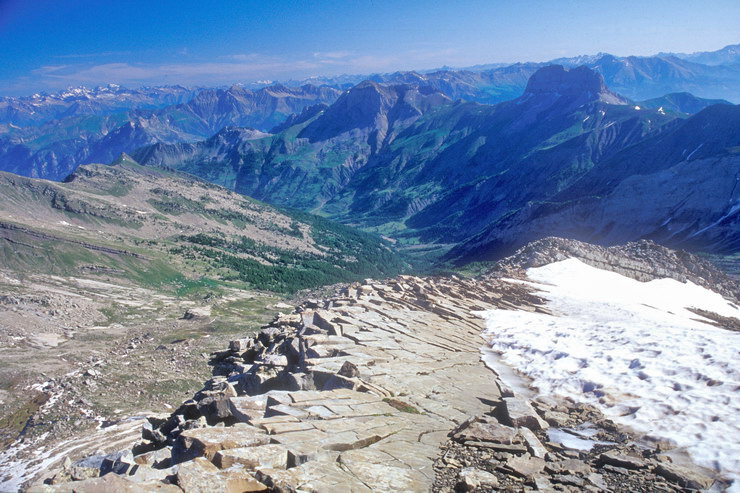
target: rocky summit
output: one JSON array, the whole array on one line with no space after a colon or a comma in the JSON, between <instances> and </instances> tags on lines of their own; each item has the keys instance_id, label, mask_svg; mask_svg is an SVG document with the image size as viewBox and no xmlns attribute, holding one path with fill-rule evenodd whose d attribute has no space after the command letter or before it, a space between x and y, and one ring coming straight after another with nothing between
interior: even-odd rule
<instances>
[{"instance_id":1,"label":"rocky summit","mask_svg":"<svg viewBox=\"0 0 740 493\"><path fill-rule=\"evenodd\" d=\"M338 288L333 296L301 302L291 313L278 315L255 335L231 341L228 348L211 356L213 375L199 392L168 416L149 416L141 430L141 439L125 451L67 462L29 490L53 492L114 490L119 491L270 491L274 492L323 491L588 491L639 492L707 490L715 481L712 474L668 453L669 443L648 444L607 419L593 406L547 397L532 398L526 390L511 389L481 361L482 310L499 309L548 313L545 302L532 287L491 274L480 278L402 276L383 281L367 280ZM553 238L501 263L495 271L508 276L534 258L589 257L594 261L620 254L623 260L614 270L640 270L640 257L650 256L666 268L674 261L676 275L694 281L708 278L696 258L644 243L610 251Z\"/></svg>"}]
</instances>

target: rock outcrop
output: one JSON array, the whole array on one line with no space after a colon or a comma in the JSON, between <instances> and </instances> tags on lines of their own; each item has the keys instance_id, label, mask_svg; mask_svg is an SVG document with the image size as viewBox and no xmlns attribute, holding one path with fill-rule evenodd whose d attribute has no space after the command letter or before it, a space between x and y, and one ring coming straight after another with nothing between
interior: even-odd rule
<instances>
[{"instance_id":1,"label":"rock outcrop","mask_svg":"<svg viewBox=\"0 0 740 493\"><path fill-rule=\"evenodd\" d=\"M648 240L643 240L612 247L604 247L574 240L555 237L549 237L531 243L519 249L511 256L499 261L488 275L495 277L503 275L523 274L523 271L529 268L542 266L569 258L576 258L596 268L612 271L630 278L644 282L662 278L671 278L683 282L689 281L701 286L715 291L732 300L740 301L740 284L715 267L707 260L682 250L672 250Z\"/></svg>"},{"instance_id":2,"label":"rock outcrop","mask_svg":"<svg viewBox=\"0 0 740 493\"><path fill-rule=\"evenodd\" d=\"M531 400L508 388L480 361L483 323L476 313L483 310L502 309L547 312L543 301L527 286L489 276L481 279L400 277L382 282L370 280L345 287L327 299L305 301L289 314L281 314L255 335L232 341L228 349L212 355L213 377L189 400L168 417L150 417L142 432L142 440L129 452L67 464L48 485L39 485L34 491L64 491L114 487L121 490L246 491L296 492L301 491L613 491L683 491L709 488L715 480L708 472L676 462L664 452L668 445L649 446L610 421L592 406L542 397ZM594 262L608 262L613 252L553 239L499 265L503 273L576 253ZM657 269L668 269L667 258L657 261L654 270L646 270L647 260L660 257L660 251L645 243L624 247L624 252L634 252L613 267L640 276L661 275ZM684 265L671 271L695 280L703 270ZM639 260L644 249L654 252Z\"/></svg>"}]
</instances>

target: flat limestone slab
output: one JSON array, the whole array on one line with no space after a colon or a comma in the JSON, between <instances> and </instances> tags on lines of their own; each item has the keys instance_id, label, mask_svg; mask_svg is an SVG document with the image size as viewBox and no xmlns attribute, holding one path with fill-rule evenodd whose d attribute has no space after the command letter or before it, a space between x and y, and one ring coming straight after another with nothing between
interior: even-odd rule
<instances>
[{"instance_id":1,"label":"flat limestone slab","mask_svg":"<svg viewBox=\"0 0 740 493\"><path fill-rule=\"evenodd\" d=\"M203 428L184 431L180 436L176 448L182 448L183 452L195 456L202 456L211 461L219 450L267 445L270 441L270 437L262 430L241 423L227 428Z\"/></svg>"},{"instance_id":2,"label":"flat limestone slab","mask_svg":"<svg viewBox=\"0 0 740 493\"><path fill-rule=\"evenodd\" d=\"M102 477L53 486L46 485L37 487L32 487L29 491L33 493L91 493L110 492L133 493L146 493L150 492L161 493L182 493L181 489L174 485L162 483L158 481L135 483L115 474L108 474Z\"/></svg>"},{"instance_id":3,"label":"flat limestone slab","mask_svg":"<svg viewBox=\"0 0 740 493\"><path fill-rule=\"evenodd\" d=\"M288 465L288 451L284 446L277 444L269 444L256 447L251 447L223 450L216 453L213 461L215 465L222 469L226 469L238 464L243 466L250 471L259 468L287 469Z\"/></svg>"},{"instance_id":4,"label":"flat limestone slab","mask_svg":"<svg viewBox=\"0 0 740 493\"><path fill-rule=\"evenodd\" d=\"M255 443L240 445L238 440L224 438L229 446L198 438L209 446L204 454L222 467L256 468L256 479L272 487L289 486L301 491L342 492L425 492L431 489L435 476L433 464L449 432L468 418L489 412L501 398L495 375L480 360L484 322L472 312L491 309L504 301L472 291L466 280L409 278L386 285L353 287L336 305L321 303L330 309L306 310L302 314L314 333L303 338L307 348L317 348L305 362L309 370L315 371L314 381L328 388L340 381L350 388L341 388L268 393L262 396L230 398L231 414L264 432L251 435ZM352 377L336 375L346 362L352 363ZM319 332L331 324L330 335ZM269 439L270 445L260 444Z\"/></svg>"}]
</instances>

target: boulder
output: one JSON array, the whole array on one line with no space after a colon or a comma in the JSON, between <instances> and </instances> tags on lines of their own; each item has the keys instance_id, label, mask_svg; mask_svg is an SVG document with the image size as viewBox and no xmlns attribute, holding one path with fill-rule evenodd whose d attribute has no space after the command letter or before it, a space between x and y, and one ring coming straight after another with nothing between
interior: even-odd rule
<instances>
[{"instance_id":1,"label":"boulder","mask_svg":"<svg viewBox=\"0 0 740 493\"><path fill-rule=\"evenodd\" d=\"M160 449L140 454L134 457L134 461L136 464L154 467L158 467L163 464L170 461L171 455L171 447L165 447Z\"/></svg>"},{"instance_id":2,"label":"boulder","mask_svg":"<svg viewBox=\"0 0 740 493\"><path fill-rule=\"evenodd\" d=\"M184 314L182 318L186 320L191 320L206 319L210 318L211 314L211 309L210 305L205 307L196 307L188 309Z\"/></svg>"},{"instance_id":3,"label":"boulder","mask_svg":"<svg viewBox=\"0 0 740 493\"><path fill-rule=\"evenodd\" d=\"M530 429L526 428L520 428L519 431L520 436L524 439L528 450L531 455L535 457L544 458L548 454L547 450L534 433Z\"/></svg>"},{"instance_id":4,"label":"boulder","mask_svg":"<svg viewBox=\"0 0 740 493\"><path fill-rule=\"evenodd\" d=\"M674 464L660 463L654 470L655 474L661 476L670 481L678 484L685 488L704 490L709 488L714 483L713 479L698 472Z\"/></svg>"},{"instance_id":5,"label":"boulder","mask_svg":"<svg viewBox=\"0 0 740 493\"><path fill-rule=\"evenodd\" d=\"M354 378L359 377L360 373L356 365L349 361L345 361L340 369L337 374L344 377L350 378Z\"/></svg>"},{"instance_id":6,"label":"boulder","mask_svg":"<svg viewBox=\"0 0 740 493\"><path fill-rule=\"evenodd\" d=\"M232 416L243 422L248 422L254 419L264 417L268 396L263 394L264 395L233 397L229 399L229 403Z\"/></svg>"},{"instance_id":7,"label":"boulder","mask_svg":"<svg viewBox=\"0 0 740 493\"><path fill-rule=\"evenodd\" d=\"M129 449L128 450L105 457L101 463L100 470L100 477L111 472L119 475L126 474L135 464L134 458L132 453Z\"/></svg>"},{"instance_id":8,"label":"boulder","mask_svg":"<svg viewBox=\"0 0 740 493\"><path fill-rule=\"evenodd\" d=\"M648 467L647 463L641 459L631 456L620 454L614 451L610 451L600 455L598 463L602 465L606 464L626 469L633 470L644 469Z\"/></svg>"},{"instance_id":9,"label":"boulder","mask_svg":"<svg viewBox=\"0 0 740 493\"><path fill-rule=\"evenodd\" d=\"M248 338L241 339L230 341L229 346L230 351L234 352L241 353L251 348L253 344L253 339Z\"/></svg>"},{"instance_id":10,"label":"boulder","mask_svg":"<svg viewBox=\"0 0 740 493\"><path fill-rule=\"evenodd\" d=\"M196 457L205 457L211 461L218 450L264 445L270 442L270 438L261 430L239 422L233 426L220 428L210 427L184 431L180 434L173 448L173 460L177 463Z\"/></svg>"},{"instance_id":11,"label":"boulder","mask_svg":"<svg viewBox=\"0 0 740 493\"><path fill-rule=\"evenodd\" d=\"M202 458L197 458L179 466L176 477L177 485L184 491L190 493L239 493L267 491L267 487L258 481L250 474L245 471L221 471L210 462Z\"/></svg>"},{"instance_id":12,"label":"boulder","mask_svg":"<svg viewBox=\"0 0 740 493\"><path fill-rule=\"evenodd\" d=\"M578 475L585 476L593 472L591 467L583 461L576 459L568 459L549 463L546 466L547 471L555 474Z\"/></svg>"},{"instance_id":13,"label":"boulder","mask_svg":"<svg viewBox=\"0 0 740 493\"><path fill-rule=\"evenodd\" d=\"M224 420L228 418L232 417L229 398L218 396L220 397L209 397L202 400L198 403L199 410L203 416L205 416L210 423Z\"/></svg>"},{"instance_id":14,"label":"boulder","mask_svg":"<svg viewBox=\"0 0 740 493\"><path fill-rule=\"evenodd\" d=\"M453 434L453 438L458 441L471 441L490 442L509 445L514 443L517 438L517 430L511 427L501 424L493 418L485 417L477 417L462 424Z\"/></svg>"},{"instance_id":15,"label":"boulder","mask_svg":"<svg viewBox=\"0 0 740 493\"><path fill-rule=\"evenodd\" d=\"M513 397L507 397L503 398L504 404L503 409L506 419L512 426L529 428L534 431L546 429L550 426L542 419L541 419L532 406L525 400Z\"/></svg>"},{"instance_id":16,"label":"boulder","mask_svg":"<svg viewBox=\"0 0 740 493\"><path fill-rule=\"evenodd\" d=\"M513 456L507 459L505 463L505 468L522 477L529 478L541 472L545 466L545 460L540 458L534 457L527 455L523 455L521 456Z\"/></svg>"},{"instance_id":17,"label":"boulder","mask_svg":"<svg viewBox=\"0 0 740 493\"><path fill-rule=\"evenodd\" d=\"M493 489L498 488L499 484L497 477L491 473L475 468L469 467L461 470L458 474L458 480L456 490L464 492L476 491L480 489Z\"/></svg>"},{"instance_id":18,"label":"boulder","mask_svg":"<svg viewBox=\"0 0 740 493\"><path fill-rule=\"evenodd\" d=\"M249 470L265 467L273 469L286 469L288 466L288 451L284 446L277 444L270 444L257 447L249 447L217 451L213 463L222 469L226 469L238 464L243 466Z\"/></svg>"}]
</instances>

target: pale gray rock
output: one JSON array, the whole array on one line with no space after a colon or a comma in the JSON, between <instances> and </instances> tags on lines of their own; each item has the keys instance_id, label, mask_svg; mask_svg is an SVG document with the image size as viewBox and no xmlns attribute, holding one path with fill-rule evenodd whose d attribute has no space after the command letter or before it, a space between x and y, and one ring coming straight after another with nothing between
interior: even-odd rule
<instances>
[{"instance_id":1,"label":"pale gray rock","mask_svg":"<svg viewBox=\"0 0 740 493\"><path fill-rule=\"evenodd\" d=\"M648 464L641 459L631 456L620 454L614 451L602 453L599 459L599 464L606 464L622 468L635 470L647 468Z\"/></svg>"},{"instance_id":2,"label":"pale gray rock","mask_svg":"<svg viewBox=\"0 0 740 493\"><path fill-rule=\"evenodd\" d=\"M592 468L587 464L580 460L576 459L567 459L561 461L551 462L546 465L546 469L550 472L558 474L577 475L585 476L593 472Z\"/></svg>"},{"instance_id":3,"label":"pale gray rock","mask_svg":"<svg viewBox=\"0 0 740 493\"><path fill-rule=\"evenodd\" d=\"M670 481L675 482L686 488L697 489L702 490L707 489L714 483L712 479L696 471L690 470L684 467L673 464L661 463L654 470L655 474L664 477Z\"/></svg>"},{"instance_id":4,"label":"pale gray rock","mask_svg":"<svg viewBox=\"0 0 740 493\"><path fill-rule=\"evenodd\" d=\"M534 431L546 429L550 426L545 421L541 419L532 406L525 400L513 397L503 397L505 417L512 426L529 428Z\"/></svg>"},{"instance_id":5,"label":"pale gray rock","mask_svg":"<svg viewBox=\"0 0 740 493\"><path fill-rule=\"evenodd\" d=\"M531 477L541 472L545 466L545 460L540 458L530 456L525 454L526 455L510 457L505 463L505 467L521 477Z\"/></svg>"},{"instance_id":6,"label":"pale gray rock","mask_svg":"<svg viewBox=\"0 0 740 493\"><path fill-rule=\"evenodd\" d=\"M511 445L517 438L517 430L509 426L504 425L493 419L486 419L479 417L471 421L465 423L453 434L453 438L459 441L472 441L491 442L501 444Z\"/></svg>"},{"instance_id":7,"label":"pale gray rock","mask_svg":"<svg viewBox=\"0 0 740 493\"><path fill-rule=\"evenodd\" d=\"M457 490L460 491L471 492L481 488L498 488L499 482L495 475L485 471L471 467L462 469L458 474Z\"/></svg>"},{"instance_id":8,"label":"pale gray rock","mask_svg":"<svg viewBox=\"0 0 740 493\"><path fill-rule=\"evenodd\" d=\"M526 428L520 428L518 431L524 440L526 444L527 448L529 452L532 456L544 459L548 453L547 450L534 433L530 429Z\"/></svg>"}]
</instances>

